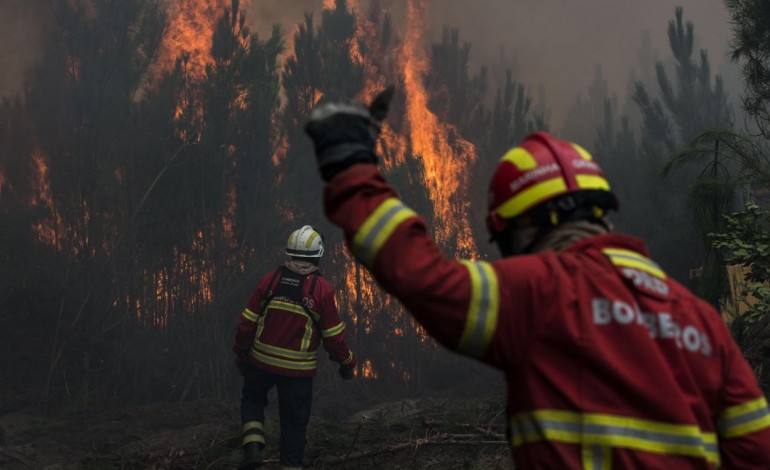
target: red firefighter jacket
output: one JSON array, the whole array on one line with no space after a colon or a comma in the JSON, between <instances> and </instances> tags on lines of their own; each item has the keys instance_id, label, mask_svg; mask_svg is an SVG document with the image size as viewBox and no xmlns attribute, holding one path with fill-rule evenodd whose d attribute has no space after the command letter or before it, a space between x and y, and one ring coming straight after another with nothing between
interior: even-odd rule
<instances>
[{"instance_id":1,"label":"red firefighter jacket","mask_svg":"<svg viewBox=\"0 0 770 470\"><path fill-rule=\"evenodd\" d=\"M316 375L317 348L321 340L331 360L351 369L357 364L354 355L345 343L346 329L338 313L332 286L316 271L303 275L283 266L272 271L265 275L253 293L238 321L238 326L233 349L240 357L248 353L250 362L257 367L279 375L300 377Z\"/></svg>"},{"instance_id":2,"label":"red firefighter jacket","mask_svg":"<svg viewBox=\"0 0 770 470\"><path fill-rule=\"evenodd\" d=\"M332 178L325 191L325 208L330 219L344 229L351 252L369 268L383 288L397 297L433 337L450 348L503 370L508 384L508 427L515 464L528 469L567 469L654 468L659 469L770 468L770 413L752 372L716 310L669 277L651 260L642 242L622 235L599 235L576 243L565 251L504 258L494 262L448 260L426 234L425 222L399 200L395 191L387 185L375 165L358 164Z\"/></svg>"}]
</instances>

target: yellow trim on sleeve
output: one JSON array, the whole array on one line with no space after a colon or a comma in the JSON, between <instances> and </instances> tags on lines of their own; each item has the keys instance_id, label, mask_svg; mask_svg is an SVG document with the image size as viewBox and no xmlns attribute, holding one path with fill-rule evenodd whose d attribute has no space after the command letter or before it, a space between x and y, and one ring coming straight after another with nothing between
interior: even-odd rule
<instances>
[{"instance_id":1,"label":"yellow trim on sleeve","mask_svg":"<svg viewBox=\"0 0 770 470\"><path fill-rule=\"evenodd\" d=\"M406 220L417 215L414 211L406 206L398 198L388 198L379 205L367 218L353 237L352 250L358 259L367 267L371 267L379 251L398 227Z\"/></svg>"},{"instance_id":2,"label":"yellow trim on sleeve","mask_svg":"<svg viewBox=\"0 0 770 470\"><path fill-rule=\"evenodd\" d=\"M337 335L343 332L346 326L344 321L337 325L325 330L320 331L323 338L329 338Z\"/></svg>"},{"instance_id":3,"label":"yellow trim on sleeve","mask_svg":"<svg viewBox=\"0 0 770 470\"><path fill-rule=\"evenodd\" d=\"M252 322L256 322L258 319L258 314L257 314L249 309L250 308L245 308L243 312L242 313L242 317L243 317Z\"/></svg>"},{"instance_id":4,"label":"yellow trim on sleeve","mask_svg":"<svg viewBox=\"0 0 770 470\"><path fill-rule=\"evenodd\" d=\"M467 261L461 261L468 270L471 286L471 291L465 325L458 346L458 350L475 357L481 357L489 346L497 327L499 303L499 287L496 273L489 263L482 261L475 262Z\"/></svg>"},{"instance_id":5,"label":"yellow trim on sleeve","mask_svg":"<svg viewBox=\"0 0 770 470\"><path fill-rule=\"evenodd\" d=\"M732 406L725 409L717 420L717 426L721 437L729 439L742 436L770 427L770 411L765 397L761 397L739 405Z\"/></svg>"}]
</instances>

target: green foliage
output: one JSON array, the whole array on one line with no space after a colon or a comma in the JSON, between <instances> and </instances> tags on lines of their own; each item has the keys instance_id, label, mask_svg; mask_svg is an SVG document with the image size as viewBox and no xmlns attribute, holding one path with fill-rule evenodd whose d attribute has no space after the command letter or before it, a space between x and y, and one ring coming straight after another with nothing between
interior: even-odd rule
<instances>
[{"instance_id":1,"label":"green foliage","mask_svg":"<svg viewBox=\"0 0 770 470\"><path fill-rule=\"evenodd\" d=\"M733 60L739 63L746 86L745 94L743 98L743 106L749 116L753 117L756 124L766 139L770 138L770 3L762 0L725 0L725 6L730 14L733 33L733 39L731 43Z\"/></svg>"},{"instance_id":2,"label":"green foliage","mask_svg":"<svg viewBox=\"0 0 770 470\"><path fill-rule=\"evenodd\" d=\"M744 316L745 322L750 325L767 316L770 310L770 213L753 203L747 203L743 211L724 215L725 227L722 232L709 234L714 248L724 251L724 261L730 265L739 265L750 269L740 290L736 293L740 297L736 300L750 306Z\"/></svg>"}]
</instances>

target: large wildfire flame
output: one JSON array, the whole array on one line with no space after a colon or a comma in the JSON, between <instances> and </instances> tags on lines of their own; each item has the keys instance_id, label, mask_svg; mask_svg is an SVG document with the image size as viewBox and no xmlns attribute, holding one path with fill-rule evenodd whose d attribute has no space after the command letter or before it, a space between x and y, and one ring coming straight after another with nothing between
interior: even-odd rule
<instances>
[{"instance_id":1,"label":"large wildfire flame","mask_svg":"<svg viewBox=\"0 0 770 470\"><path fill-rule=\"evenodd\" d=\"M434 229L438 241L445 244L456 238L458 253L475 258L477 251L467 219L468 202L465 193L471 164L476 158L475 146L460 136L454 127L440 122L438 118L428 107L429 96L422 79L430 69L423 42L426 29L426 0L409 0L407 29L401 54L401 66L403 70L407 99L407 118L413 153L423 160L425 168L425 183L433 203L436 221Z\"/></svg>"},{"instance_id":2,"label":"large wildfire flame","mask_svg":"<svg viewBox=\"0 0 770 470\"><path fill-rule=\"evenodd\" d=\"M382 51L372 45L377 42L378 26L363 14L358 0L348 0L347 7L356 14L358 28L349 50L352 61L364 65L364 85L356 99L367 102L396 77L403 77L405 116L395 116L395 128L406 130L398 133L387 123L383 128L378 150L387 171L404 164L409 154L420 159L425 169L424 181L433 205L434 229L438 242L464 256L475 257L477 252L468 221L467 184L471 166L477 157L474 146L460 136L456 128L441 121L428 107L430 96L424 81L430 66L425 43L427 0L407 0L407 29L395 62L384 60ZM126 306L149 324L166 327L175 305L182 305L189 311L195 311L196 307L214 303L216 268L207 256L216 248L216 240L225 240L229 248L235 248L237 194L235 184L229 183L226 188L224 210L216 224L191 235L186 246L174 246L169 262L162 266L143 269L139 274L144 291L134 297L122 294L113 304ZM167 0L169 4L169 26L157 68L163 73L172 69L178 56L186 55L188 79L194 81L206 79L206 66L214 62L211 53L212 36L216 23L232 0ZM383 324L390 325L384 335L391 338L417 336L421 342L428 342L428 336L412 322L401 307L377 287L369 273L352 259L339 245L336 252L346 289L342 295L355 332L362 335L379 334ZM51 216L32 226L40 241L61 251L89 246L87 239L76 230L77 222L67 225L58 214L49 179L47 158L38 150L31 155L37 183L37 194L29 205L49 209ZM360 361L360 376L376 380L388 368L398 371L406 382L410 377L403 365L391 361L374 364L371 358L363 356ZM272 161L277 167L285 160L289 143L285 133L276 131ZM194 116L199 112L194 97L181 97L177 118L184 113ZM287 201L277 198L279 212L286 222L293 223L297 215L291 213ZM115 184L127 184L123 168L115 170ZM85 203L79 218L87 222L91 216L90 209ZM244 263L228 260L224 265L244 271ZM323 0L323 8L337 8L336 0ZM0 171L0 196L8 184ZM231 158L238 149L228 144L227 153ZM313 104L323 97L321 89L311 99ZM278 131L281 121L274 117L273 125ZM179 135L190 143L195 136ZM238 169L233 162L232 173L236 174ZM80 237L81 245L71 241ZM244 8L249 0L240 0Z\"/></svg>"},{"instance_id":3,"label":"large wildfire flame","mask_svg":"<svg viewBox=\"0 0 770 470\"><path fill-rule=\"evenodd\" d=\"M213 60L211 56L212 36L217 21L222 15L225 8L230 6L232 0L173 0L169 7L169 28L165 37L158 65L162 73L173 69L176 59L184 53L189 54L188 67L189 74L196 78L202 77L205 72L206 65L210 64ZM250 0L241 0L242 7L247 7Z\"/></svg>"}]
</instances>

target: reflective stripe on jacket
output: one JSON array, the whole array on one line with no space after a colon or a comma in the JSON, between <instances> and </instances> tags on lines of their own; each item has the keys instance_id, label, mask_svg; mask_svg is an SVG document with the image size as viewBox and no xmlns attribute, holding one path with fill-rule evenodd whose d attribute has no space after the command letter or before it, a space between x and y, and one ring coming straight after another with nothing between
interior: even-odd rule
<instances>
[{"instance_id":1,"label":"reflective stripe on jacket","mask_svg":"<svg viewBox=\"0 0 770 470\"><path fill-rule=\"evenodd\" d=\"M344 229L351 251L373 273L381 287L398 298L431 335L448 347L503 370L508 383L508 418L514 462L523 468L706 468L770 468L770 419L767 404L750 369L717 311L668 276L650 259L642 242L622 235L603 235L587 238L558 253L551 251L493 261L456 261L447 259L429 237L423 220L399 198L374 165L357 164L335 176L324 190L327 217Z\"/></svg>"}]
</instances>

